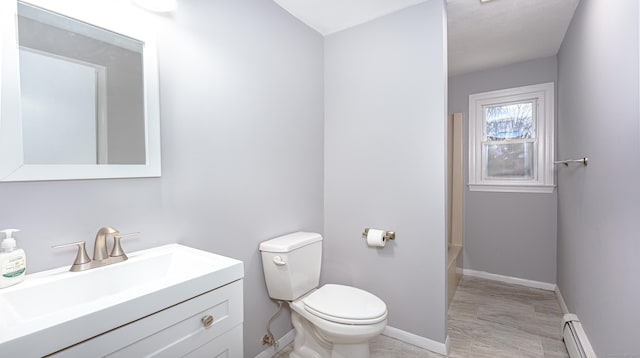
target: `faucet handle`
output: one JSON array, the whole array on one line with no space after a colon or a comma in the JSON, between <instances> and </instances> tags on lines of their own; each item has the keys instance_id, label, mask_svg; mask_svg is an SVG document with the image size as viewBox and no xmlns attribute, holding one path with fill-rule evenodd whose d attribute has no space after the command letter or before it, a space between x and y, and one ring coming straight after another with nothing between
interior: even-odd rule
<instances>
[{"instance_id":1,"label":"faucet handle","mask_svg":"<svg viewBox=\"0 0 640 358\"><path fill-rule=\"evenodd\" d=\"M84 241L75 242L62 244L52 246L52 248L59 248L72 246L77 245L78 247L76 257L73 264L70 269L70 271L81 271L84 265L91 262L91 260L87 254Z\"/></svg>"},{"instance_id":2,"label":"faucet handle","mask_svg":"<svg viewBox=\"0 0 640 358\"><path fill-rule=\"evenodd\" d=\"M114 240L114 244L110 255L112 257L118 257L123 256L125 260L127 257L122 248L120 243L120 239L129 237L140 234L140 232L132 232L134 233L121 234L117 234L113 236Z\"/></svg>"}]
</instances>

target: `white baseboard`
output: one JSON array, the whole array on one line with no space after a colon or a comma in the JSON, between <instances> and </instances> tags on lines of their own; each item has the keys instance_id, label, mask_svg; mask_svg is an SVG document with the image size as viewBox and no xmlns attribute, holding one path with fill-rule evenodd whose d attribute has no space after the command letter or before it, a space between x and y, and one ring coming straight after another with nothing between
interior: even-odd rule
<instances>
[{"instance_id":1,"label":"white baseboard","mask_svg":"<svg viewBox=\"0 0 640 358\"><path fill-rule=\"evenodd\" d=\"M564 314L570 313L569 312L568 308L561 294L559 287L556 284L555 292L561 309L563 313Z\"/></svg>"},{"instance_id":2,"label":"white baseboard","mask_svg":"<svg viewBox=\"0 0 640 358\"><path fill-rule=\"evenodd\" d=\"M448 355L451 350L451 347L450 338L448 334L445 341L445 353L443 353L443 355L448 356Z\"/></svg>"},{"instance_id":3,"label":"white baseboard","mask_svg":"<svg viewBox=\"0 0 640 358\"><path fill-rule=\"evenodd\" d=\"M267 348L257 355L255 358L271 358L275 355L281 350L288 346L294 340L295 336L295 331L296 330L292 329L284 335L284 336L277 340L278 344L278 348L276 350L275 346L271 346Z\"/></svg>"},{"instance_id":4,"label":"white baseboard","mask_svg":"<svg viewBox=\"0 0 640 358\"><path fill-rule=\"evenodd\" d=\"M525 286L535 288L552 291L556 291L556 284L549 283L507 276L490 273L482 271L478 271L467 269L462 270L463 275L471 276L476 277L497 281Z\"/></svg>"},{"instance_id":5,"label":"white baseboard","mask_svg":"<svg viewBox=\"0 0 640 358\"><path fill-rule=\"evenodd\" d=\"M450 350L450 342L448 335L444 344L439 342L404 331L393 327L387 326L382 334L384 335L415 346L443 355L447 355ZM278 340L278 349L276 350L273 345L267 348L257 355L255 358L271 358L281 350L290 344L295 339L295 330L292 329Z\"/></svg>"},{"instance_id":6,"label":"white baseboard","mask_svg":"<svg viewBox=\"0 0 640 358\"><path fill-rule=\"evenodd\" d=\"M384 335L398 340L439 354L446 355L448 354L450 345L449 341L449 337L447 336L445 343L438 342L418 335L389 326L387 326L382 334Z\"/></svg>"}]
</instances>

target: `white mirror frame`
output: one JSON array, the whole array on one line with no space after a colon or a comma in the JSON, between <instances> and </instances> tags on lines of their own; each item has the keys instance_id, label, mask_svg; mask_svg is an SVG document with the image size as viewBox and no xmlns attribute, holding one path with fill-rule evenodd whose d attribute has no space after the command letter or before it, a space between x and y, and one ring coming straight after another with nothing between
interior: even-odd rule
<instances>
[{"instance_id":1,"label":"white mirror frame","mask_svg":"<svg viewBox=\"0 0 640 358\"><path fill-rule=\"evenodd\" d=\"M153 29L149 15L126 1L46 0L25 0L22 1L144 42L143 59L144 78L146 165L37 165L25 164L23 159L22 126L20 103L19 48L17 42L17 1L0 0L0 181L25 181L149 177L157 177L161 175L158 72L155 36L149 29Z\"/></svg>"}]
</instances>

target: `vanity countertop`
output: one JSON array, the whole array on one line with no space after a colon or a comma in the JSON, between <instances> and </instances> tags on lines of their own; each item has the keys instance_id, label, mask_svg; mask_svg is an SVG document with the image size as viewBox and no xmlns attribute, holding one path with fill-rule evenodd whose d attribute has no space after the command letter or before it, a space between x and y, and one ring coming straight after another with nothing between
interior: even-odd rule
<instances>
[{"instance_id":1,"label":"vanity countertop","mask_svg":"<svg viewBox=\"0 0 640 358\"><path fill-rule=\"evenodd\" d=\"M129 259L121 263L80 272L68 272L68 266L27 275L23 283L0 290L0 351L9 356L43 356L126 324L240 279L244 276L243 262L178 244L171 244L128 254Z\"/></svg>"}]
</instances>

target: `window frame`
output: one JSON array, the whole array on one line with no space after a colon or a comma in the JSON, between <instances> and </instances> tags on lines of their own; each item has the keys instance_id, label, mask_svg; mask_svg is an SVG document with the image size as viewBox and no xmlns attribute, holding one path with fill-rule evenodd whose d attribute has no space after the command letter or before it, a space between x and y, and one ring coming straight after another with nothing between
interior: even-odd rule
<instances>
[{"instance_id":1,"label":"window frame","mask_svg":"<svg viewBox=\"0 0 640 358\"><path fill-rule=\"evenodd\" d=\"M469 96L469 191L508 192L541 193L552 193L555 187L553 162L554 154L554 130L555 126L554 89L554 82L540 84L494 91L473 94ZM534 123L535 133L534 144L533 175L532 179L518 178L506 178L484 177L484 167L483 148L486 122L484 111L485 107L521 102L534 101ZM514 144L522 140L514 140Z\"/></svg>"}]
</instances>

